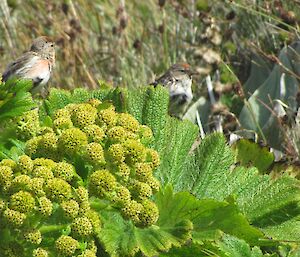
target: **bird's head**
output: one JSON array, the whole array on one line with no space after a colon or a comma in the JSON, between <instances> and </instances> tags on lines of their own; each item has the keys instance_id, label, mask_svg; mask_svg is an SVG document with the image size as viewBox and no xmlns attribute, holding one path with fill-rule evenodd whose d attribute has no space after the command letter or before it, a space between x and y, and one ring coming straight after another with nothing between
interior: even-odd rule
<instances>
[{"instance_id":1,"label":"bird's head","mask_svg":"<svg viewBox=\"0 0 300 257\"><path fill-rule=\"evenodd\" d=\"M55 51L55 44L52 39L46 36L42 36L33 40L30 50L32 51L40 54L53 55Z\"/></svg>"},{"instance_id":2,"label":"bird's head","mask_svg":"<svg viewBox=\"0 0 300 257\"><path fill-rule=\"evenodd\" d=\"M191 68L191 67L188 63L180 62L181 63L177 63L173 65L169 68L169 71L173 73L174 74L180 74L178 75L183 74L181 75L185 74L189 76L190 77L195 74L197 73Z\"/></svg>"}]
</instances>

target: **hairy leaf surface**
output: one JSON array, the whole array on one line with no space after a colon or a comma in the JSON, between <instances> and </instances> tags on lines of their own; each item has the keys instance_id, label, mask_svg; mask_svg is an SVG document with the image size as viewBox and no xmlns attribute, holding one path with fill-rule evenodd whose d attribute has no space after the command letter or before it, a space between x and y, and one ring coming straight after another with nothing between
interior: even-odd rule
<instances>
[{"instance_id":1,"label":"hairy leaf surface","mask_svg":"<svg viewBox=\"0 0 300 257\"><path fill-rule=\"evenodd\" d=\"M256 246L251 248L244 240L241 240L232 236L228 235L224 235L221 241L217 242L220 249L225 255L225 256L232 257L262 257L264 256L260 248Z\"/></svg>"},{"instance_id":2,"label":"hairy leaf surface","mask_svg":"<svg viewBox=\"0 0 300 257\"><path fill-rule=\"evenodd\" d=\"M0 81L0 121L2 125L5 120L19 116L25 112L31 110L35 105L30 93L28 92L32 86L32 82L27 80L11 80L3 84Z\"/></svg>"},{"instance_id":3,"label":"hairy leaf surface","mask_svg":"<svg viewBox=\"0 0 300 257\"><path fill-rule=\"evenodd\" d=\"M173 247L180 247L193 237L193 241L201 243L206 240L214 240L220 237L222 231L243 238L248 241L254 243L264 235L249 224L246 219L238 210L234 203L225 201L221 202L212 199L206 200L199 200L187 192L174 193L171 186L167 186L164 190L162 190L155 196L155 200L160 212L160 216L157 224L147 228L136 227L130 222L122 218L119 214L111 212L104 212L103 216L104 222L104 227L99 235L99 239L104 245L111 256L123 256L129 253L132 254L139 250L146 256L154 256Z\"/></svg>"},{"instance_id":4,"label":"hairy leaf surface","mask_svg":"<svg viewBox=\"0 0 300 257\"><path fill-rule=\"evenodd\" d=\"M234 164L233 159L233 154L230 148L226 145L224 137L220 134L212 134L205 139L187 164L182 176L175 186L176 190L187 190L191 192L200 199L214 198L221 201L231 195L235 195L238 206L247 217L251 223L260 228L265 232L267 236L274 239L283 240L283 238L291 240L298 240L300 235L299 224L300 208L299 210L300 190L300 185L298 180L285 176L273 181L269 175L260 175L256 168L247 168L243 167L231 168ZM293 233L291 233L292 227L294 227Z\"/></svg>"},{"instance_id":5,"label":"hairy leaf surface","mask_svg":"<svg viewBox=\"0 0 300 257\"><path fill-rule=\"evenodd\" d=\"M165 88L159 86L155 88L151 87L146 87L139 89L127 91L125 99L127 111L142 123L148 126L152 129L154 136L153 148L158 151L161 157L161 164L156 173L157 176L164 185L171 183L175 183L180 177L181 172L189 152L198 134L198 127L188 121L182 122L175 118L172 118L167 115L168 111L169 96Z\"/></svg>"}]
</instances>

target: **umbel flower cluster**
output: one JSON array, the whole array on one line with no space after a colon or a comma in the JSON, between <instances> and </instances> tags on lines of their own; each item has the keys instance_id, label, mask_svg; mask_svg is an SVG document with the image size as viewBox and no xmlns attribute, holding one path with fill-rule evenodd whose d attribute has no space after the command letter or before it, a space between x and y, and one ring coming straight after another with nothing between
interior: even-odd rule
<instances>
[{"instance_id":1,"label":"umbel flower cluster","mask_svg":"<svg viewBox=\"0 0 300 257\"><path fill-rule=\"evenodd\" d=\"M72 164L80 162L86 167L90 167L90 171L86 175L87 188L90 196L109 201L113 207L121 212L124 217L131 220L138 226L150 226L157 221L159 214L157 206L151 199L152 195L158 191L160 186L158 180L153 176L153 172L159 164L159 156L157 152L147 146L153 139L151 128L140 124L132 115L125 113L118 113L113 105L107 102L103 102L93 99L86 103L68 105L54 113L51 126L40 126L38 112L34 110L29 112L18 121L18 135L27 140L25 153L32 158L49 158L58 162L65 161ZM68 173L62 176L68 177Z\"/></svg>"},{"instance_id":2,"label":"umbel flower cluster","mask_svg":"<svg viewBox=\"0 0 300 257\"><path fill-rule=\"evenodd\" d=\"M10 257L35 256L33 257L68 256L95 257L97 249L94 242L93 237L101 230L101 223L98 213L92 210L89 203L89 195L87 189L81 186L77 186L77 175L74 168L71 164L64 162L55 162L51 159L37 158L33 160L27 155L19 156L18 162L8 159L2 160L0 164L0 232L1 236L0 245L0 255Z\"/></svg>"}]
</instances>

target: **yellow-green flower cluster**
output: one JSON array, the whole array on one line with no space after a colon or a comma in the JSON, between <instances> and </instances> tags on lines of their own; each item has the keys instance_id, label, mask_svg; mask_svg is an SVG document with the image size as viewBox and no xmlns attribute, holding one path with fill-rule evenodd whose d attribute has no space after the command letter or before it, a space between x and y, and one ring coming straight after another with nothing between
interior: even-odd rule
<instances>
[{"instance_id":1,"label":"yellow-green flower cluster","mask_svg":"<svg viewBox=\"0 0 300 257\"><path fill-rule=\"evenodd\" d=\"M141 124L130 114L116 112L115 107L110 103L93 99L86 103L76 104L70 104L56 111L52 118L52 127L39 127L40 132L30 138L26 144L26 154L33 158L49 158L59 162L59 172L52 168L34 169L38 177L48 181L45 190L45 194L52 194L50 200L63 201L69 201L72 191L68 184L72 180L73 170L65 163L74 163L79 158L92 168L92 172L88 179L88 191L93 196L111 201L115 208L119 208L125 217L132 219L137 225L146 226L154 224L158 218L158 211L156 206L153 202L153 217L145 219L144 214L149 208L152 195L159 190L159 181L153 176L153 172L160 164L158 152L146 146L154 139L150 128ZM28 170L30 165L24 159L24 170ZM70 217L74 216L66 206L66 212ZM128 211L137 208L131 215L130 211ZM53 190L59 187L61 191ZM26 171L21 173L27 175Z\"/></svg>"},{"instance_id":2,"label":"yellow-green flower cluster","mask_svg":"<svg viewBox=\"0 0 300 257\"><path fill-rule=\"evenodd\" d=\"M17 119L17 132L20 136L23 139L27 139L31 138L39 133L41 129L40 127L39 120L38 109L34 109L34 110L29 111L24 115Z\"/></svg>"},{"instance_id":3,"label":"yellow-green flower cluster","mask_svg":"<svg viewBox=\"0 0 300 257\"><path fill-rule=\"evenodd\" d=\"M1 236L0 249L7 249L2 252L12 253L13 249L7 248L7 242L21 243L22 247L18 256L70 256L88 253L92 251L96 257L95 247L90 248L86 245L94 245L93 235L99 232L101 225L99 215L90 208L88 191L83 187L77 185L73 177L77 176L74 166L65 162L55 162L49 159L39 158L33 160L28 156L24 155L19 157L17 162L10 160L2 160L0 164L0 208ZM69 235L64 235L66 230L70 230ZM87 247L79 247L79 245L84 245ZM2 256L11 256L6 254ZM51 246L48 242L52 242Z\"/></svg>"},{"instance_id":4,"label":"yellow-green flower cluster","mask_svg":"<svg viewBox=\"0 0 300 257\"><path fill-rule=\"evenodd\" d=\"M71 237L66 235L63 235L55 241L55 246L58 252L59 253L64 256L70 256L74 255L75 251L79 248L79 242L75 239Z\"/></svg>"}]
</instances>

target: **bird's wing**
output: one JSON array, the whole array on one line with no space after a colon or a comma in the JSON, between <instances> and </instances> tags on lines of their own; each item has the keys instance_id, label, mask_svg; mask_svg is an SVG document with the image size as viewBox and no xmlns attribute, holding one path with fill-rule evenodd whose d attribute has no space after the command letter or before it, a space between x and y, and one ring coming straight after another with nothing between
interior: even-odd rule
<instances>
[{"instance_id":1,"label":"bird's wing","mask_svg":"<svg viewBox=\"0 0 300 257\"><path fill-rule=\"evenodd\" d=\"M17 59L9 64L4 72L2 76L2 80L5 81L7 81L10 77L15 76L21 76L25 74L34 64L39 58L36 53L32 52L27 52L25 53Z\"/></svg>"},{"instance_id":2,"label":"bird's wing","mask_svg":"<svg viewBox=\"0 0 300 257\"><path fill-rule=\"evenodd\" d=\"M169 87L169 84L172 83L172 76L169 75L171 75L169 71L166 72L166 73L157 79L152 83L150 84L156 86L159 84L162 85L166 87Z\"/></svg>"},{"instance_id":3,"label":"bird's wing","mask_svg":"<svg viewBox=\"0 0 300 257\"><path fill-rule=\"evenodd\" d=\"M185 75L184 74L183 72L173 71L171 74L174 79L174 80L178 80L183 79L181 78Z\"/></svg>"}]
</instances>

